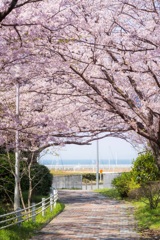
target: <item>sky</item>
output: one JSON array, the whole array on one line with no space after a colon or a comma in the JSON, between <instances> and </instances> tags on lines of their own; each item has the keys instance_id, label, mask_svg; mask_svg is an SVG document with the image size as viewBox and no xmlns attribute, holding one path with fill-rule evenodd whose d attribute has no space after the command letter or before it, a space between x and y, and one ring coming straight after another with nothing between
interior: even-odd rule
<instances>
[{"instance_id":1,"label":"sky","mask_svg":"<svg viewBox=\"0 0 160 240\"><path fill-rule=\"evenodd\" d=\"M98 140L99 144L99 159L117 159L115 160L121 159L125 159L132 160L136 158L138 154L138 152L133 148L131 144L130 144L124 140L117 138L109 137L104 139ZM43 159L52 160L58 159L61 160L79 160L88 159L95 160L97 157L97 141L93 141L92 145L86 145L82 146L78 145L68 145L60 149L56 147L56 154L52 152L53 153L49 153L49 152L45 154L41 157L41 161L43 161Z\"/></svg>"}]
</instances>

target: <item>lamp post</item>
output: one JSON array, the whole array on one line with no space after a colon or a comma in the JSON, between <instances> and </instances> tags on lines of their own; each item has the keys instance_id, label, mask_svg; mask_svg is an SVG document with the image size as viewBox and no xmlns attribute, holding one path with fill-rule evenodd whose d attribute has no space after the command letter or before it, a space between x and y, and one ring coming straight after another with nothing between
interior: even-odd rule
<instances>
[{"instance_id":1,"label":"lamp post","mask_svg":"<svg viewBox=\"0 0 160 240\"><path fill-rule=\"evenodd\" d=\"M19 94L20 96L19 91L20 85L19 81L20 77L20 68L17 64L13 69L10 70L12 75L13 75L15 79L16 97L15 103L16 107L16 122L15 139L15 178L14 195L14 210L17 210L20 206L20 195L19 191L20 173L20 165L19 148Z\"/></svg>"},{"instance_id":2,"label":"lamp post","mask_svg":"<svg viewBox=\"0 0 160 240\"><path fill-rule=\"evenodd\" d=\"M14 210L17 210L20 206L20 198L19 189L20 173L20 167L19 150L19 83L17 80L16 85L16 117L17 125L15 135L15 180L14 197Z\"/></svg>"},{"instance_id":3,"label":"lamp post","mask_svg":"<svg viewBox=\"0 0 160 240\"><path fill-rule=\"evenodd\" d=\"M97 153L96 166L96 188L99 189L99 140L97 140Z\"/></svg>"}]
</instances>

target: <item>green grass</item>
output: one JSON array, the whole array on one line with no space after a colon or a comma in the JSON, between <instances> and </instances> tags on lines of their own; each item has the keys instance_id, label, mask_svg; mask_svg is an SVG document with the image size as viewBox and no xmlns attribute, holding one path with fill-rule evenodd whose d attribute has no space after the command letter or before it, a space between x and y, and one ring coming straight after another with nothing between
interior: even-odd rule
<instances>
[{"instance_id":1,"label":"green grass","mask_svg":"<svg viewBox=\"0 0 160 240\"><path fill-rule=\"evenodd\" d=\"M50 221L50 220L64 209L64 204L58 202L56 206L53 211L54 212L50 212L50 208L47 209L44 217L40 214L36 217L36 221L35 223L30 220L23 223L22 224L19 228L19 226L13 226L9 228L1 230L0 231L0 240L25 240L30 239L33 235Z\"/></svg>"},{"instance_id":2,"label":"green grass","mask_svg":"<svg viewBox=\"0 0 160 240\"><path fill-rule=\"evenodd\" d=\"M133 202L136 211L135 212L135 217L138 221L138 225L140 230L146 229L159 230L160 230L160 203L159 206L155 209L150 209L148 205L149 204L144 203L144 202L143 198L142 200L136 201ZM145 201L146 203L146 200Z\"/></svg>"},{"instance_id":3,"label":"green grass","mask_svg":"<svg viewBox=\"0 0 160 240\"><path fill-rule=\"evenodd\" d=\"M98 189L94 191L97 192L107 197L108 197L120 200L121 198L117 190L115 189L109 189L106 188L102 189Z\"/></svg>"}]
</instances>

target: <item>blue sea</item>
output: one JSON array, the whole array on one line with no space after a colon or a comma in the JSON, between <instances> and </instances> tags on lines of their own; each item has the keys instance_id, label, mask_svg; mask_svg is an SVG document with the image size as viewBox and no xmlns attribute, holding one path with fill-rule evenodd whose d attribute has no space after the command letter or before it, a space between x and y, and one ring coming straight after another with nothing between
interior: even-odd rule
<instances>
[{"instance_id":1,"label":"blue sea","mask_svg":"<svg viewBox=\"0 0 160 240\"><path fill-rule=\"evenodd\" d=\"M95 159L71 159L56 159L52 160L48 159L42 159L38 162L48 167L49 168L56 168L60 169L69 168L92 168L96 167L97 163ZM106 160L104 159L100 159L99 162L99 167L102 168L119 167L131 167L133 162L133 160L131 159L120 159L114 160L116 159L110 159Z\"/></svg>"}]
</instances>

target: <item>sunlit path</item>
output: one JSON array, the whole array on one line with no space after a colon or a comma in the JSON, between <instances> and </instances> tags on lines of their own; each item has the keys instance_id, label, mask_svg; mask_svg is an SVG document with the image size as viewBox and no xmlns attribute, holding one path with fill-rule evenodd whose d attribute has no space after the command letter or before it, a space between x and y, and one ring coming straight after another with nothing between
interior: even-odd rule
<instances>
[{"instance_id":1,"label":"sunlit path","mask_svg":"<svg viewBox=\"0 0 160 240\"><path fill-rule=\"evenodd\" d=\"M40 231L38 235L32 238L32 240L47 240L52 239L59 240L63 239L67 240L72 239L82 239L86 240L99 239L103 239L108 240L112 239L119 240L136 240L140 239L139 235L136 231L136 225L133 216L133 207L130 205L123 202L108 199L102 195L89 191L69 191L60 191L60 198L66 205L65 210Z\"/></svg>"}]
</instances>

